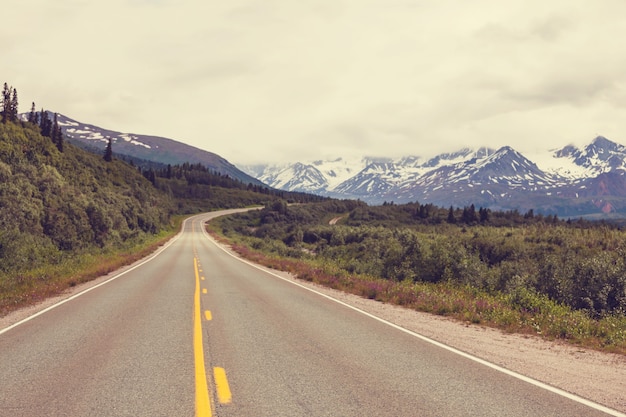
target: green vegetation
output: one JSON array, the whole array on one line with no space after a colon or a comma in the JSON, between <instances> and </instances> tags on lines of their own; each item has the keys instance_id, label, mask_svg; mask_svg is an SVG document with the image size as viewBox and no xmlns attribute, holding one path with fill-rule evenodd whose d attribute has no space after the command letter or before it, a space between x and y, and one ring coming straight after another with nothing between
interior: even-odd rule
<instances>
[{"instance_id":1,"label":"green vegetation","mask_svg":"<svg viewBox=\"0 0 626 417\"><path fill-rule=\"evenodd\" d=\"M19 106L17 90L11 87L6 83L4 84L2 95L2 109L0 112L0 121L3 123L12 122L16 122L18 118L18 104Z\"/></svg>"},{"instance_id":2,"label":"green vegetation","mask_svg":"<svg viewBox=\"0 0 626 417\"><path fill-rule=\"evenodd\" d=\"M329 201L316 204L289 206L281 202L272 203L262 210L219 219L210 226L213 230L231 241L240 252L272 267L292 271L300 277L370 298L518 332L530 332L626 354L626 234L619 228L606 224L577 221L562 221L554 217L537 216L532 213L498 212L470 207L462 209L443 209L428 205L413 204L372 207L353 201ZM339 224L329 226L329 220L340 216Z\"/></svg>"},{"instance_id":3,"label":"green vegetation","mask_svg":"<svg viewBox=\"0 0 626 417\"><path fill-rule=\"evenodd\" d=\"M104 154L93 153L64 142L57 121L45 112L36 112L34 104L26 122L18 120L16 90L4 85L0 126L0 316L9 311L105 273L144 256L177 232L183 215L224 208L264 205L265 209L222 218L211 223L214 232L230 241L239 252L267 265L292 272L306 279L373 299L518 332L529 332L626 354L626 235L619 225L578 220L573 221L515 211L497 212L473 206L449 209L418 204L370 206L358 201L339 201L298 193L289 193L243 183L198 164L164 165L133 159L125 163L109 143Z\"/></svg>"},{"instance_id":4,"label":"green vegetation","mask_svg":"<svg viewBox=\"0 0 626 417\"><path fill-rule=\"evenodd\" d=\"M191 213L221 209L243 207L254 205L264 204L269 201L284 200L290 203L298 203L323 201L327 198L301 193L285 192L242 182L212 171L200 164L185 164L173 166L169 165L158 168L150 167L142 170L144 177L148 179L154 187L169 196L176 203L176 213Z\"/></svg>"},{"instance_id":5,"label":"green vegetation","mask_svg":"<svg viewBox=\"0 0 626 417\"><path fill-rule=\"evenodd\" d=\"M0 260L0 312L12 305L21 303L36 281L46 285L60 274L56 271L67 271L87 256L129 249L171 227L172 202L159 193L132 167L119 161L104 162L101 156L88 153L66 144L62 151L50 138L42 136L37 125L30 123L8 122L0 124Z\"/></svg>"},{"instance_id":6,"label":"green vegetation","mask_svg":"<svg viewBox=\"0 0 626 417\"><path fill-rule=\"evenodd\" d=\"M51 118L47 111L36 112L34 103L25 123L19 120L17 110L17 91L5 84L0 115L0 315L135 260L138 253L143 254L161 244L179 230L180 219L176 215L189 214L217 209L257 205L280 199L296 202L321 201L319 197L280 192L246 185L197 165L171 166L143 169L116 158L110 142L104 154L89 152L64 141L56 117Z\"/></svg>"}]
</instances>

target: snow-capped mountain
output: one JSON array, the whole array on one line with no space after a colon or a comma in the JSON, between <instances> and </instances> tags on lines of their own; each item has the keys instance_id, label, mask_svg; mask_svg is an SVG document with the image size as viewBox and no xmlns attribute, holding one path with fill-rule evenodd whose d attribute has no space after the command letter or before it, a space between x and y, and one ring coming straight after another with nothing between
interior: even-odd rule
<instances>
[{"instance_id":1,"label":"snow-capped mountain","mask_svg":"<svg viewBox=\"0 0 626 417\"><path fill-rule=\"evenodd\" d=\"M496 150L488 148L464 148L454 153L444 153L428 159L413 155L395 159L366 157L353 160L340 158L278 165L258 165L238 168L220 156L173 140L161 137L117 132L77 121L59 114L57 119L67 141L102 152L110 139L115 154L129 156L137 159L165 164L197 163L241 181L291 191L306 192L338 198L360 199L370 204L414 202L460 207L470 205L499 209L525 211L533 208L534 212L572 217L601 214L626 217L626 147L599 135L582 149L572 145L530 155L523 155L511 147L506 146Z\"/></svg>"},{"instance_id":2,"label":"snow-capped mountain","mask_svg":"<svg viewBox=\"0 0 626 417\"><path fill-rule=\"evenodd\" d=\"M345 180L352 177L360 172L372 161L368 158L363 158L359 160L351 161L340 158L332 160L318 160L305 163L300 162L278 165L252 165L242 166L241 169L250 175L273 187L289 191L300 191L323 194L331 191Z\"/></svg>"},{"instance_id":3,"label":"snow-capped mountain","mask_svg":"<svg viewBox=\"0 0 626 417\"><path fill-rule=\"evenodd\" d=\"M297 163L265 172L258 177L261 182L275 184L271 187L291 191L316 193L323 192L328 186L328 181L324 174L311 164L304 164L297 162Z\"/></svg>"},{"instance_id":4,"label":"snow-capped mountain","mask_svg":"<svg viewBox=\"0 0 626 417\"><path fill-rule=\"evenodd\" d=\"M66 140L79 146L94 150L103 152L109 140L111 140L113 152L118 155L125 155L142 160L173 165L187 163L195 164L199 163L215 171L241 181L258 185L265 185L253 177L245 173L220 156L171 139L155 136L124 133L106 129L93 125L77 121L61 114L57 114L59 124ZM22 114L21 116L25 121L28 114ZM52 112L48 112L51 119L54 117Z\"/></svg>"},{"instance_id":5,"label":"snow-capped mountain","mask_svg":"<svg viewBox=\"0 0 626 417\"><path fill-rule=\"evenodd\" d=\"M611 141L604 137L599 136L582 149L578 149L572 146L568 146L554 153L554 158L562 162L567 161L579 169L571 171L572 175L581 178L586 178L621 169L626 169L626 147ZM561 175L567 176L567 173L560 171Z\"/></svg>"},{"instance_id":6,"label":"snow-capped mountain","mask_svg":"<svg viewBox=\"0 0 626 417\"><path fill-rule=\"evenodd\" d=\"M486 157L495 152L495 150L487 147L482 147L476 150L465 148L453 153L443 153L432 158L422 165L423 168L430 169L435 169L441 166L459 163L474 159L481 159Z\"/></svg>"},{"instance_id":7,"label":"snow-capped mountain","mask_svg":"<svg viewBox=\"0 0 626 417\"><path fill-rule=\"evenodd\" d=\"M457 152L441 154L426 160L416 156L393 159L363 159L352 163L341 159L323 162L291 164L279 168L257 167L258 176L271 186L344 198L358 198L371 204L379 204L385 201L404 202L416 201L446 206L474 205L499 209L533 210L540 212L569 216L595 213L626 212L626 147L600 136L581 149L572 145L538 154L528 158L507 145L497 150L486 148L473 149L465 148ZM311 168L315 168L315 189L305 186L296 178L311 178ZM353 171L332 169L335 162L352 167ZM274 181L269 172L282 172L281 181ZM335 172L331 182L325 172ZM325 171L319 170L315 166L325 166Z\"/></svg>"},{"instance_id":8,"label":"snow-capped mountain","mask_svg":"<svg viewBox=\"0 0 626 417\"><path fill-rule=\"evenodd\" d=\"M418 185L435 188L448 186L452 184L464 184L475 186L494 184L505 184L510 188L535 189L539 187L547 187L554 185L556 178L543 172L534 163L512 148L506 146L487 156L474 158L452 165L445 165L427 172L410 184L400 185L404 187Z\"/></svg>"},{"instance_id":9,"label":"snow-capped mountain","mask_svg":"<svg viewBox=\"0 0 626 417\"><path fill-rule=\"evenodd\" d=\"M392 161L379 160L370 162L364 169L348 180L342 182L330 190L335 195L345 195L364 196L385 194L394 188L403 173L399 171L400 166Z\"/></svg>"}]
</instances>

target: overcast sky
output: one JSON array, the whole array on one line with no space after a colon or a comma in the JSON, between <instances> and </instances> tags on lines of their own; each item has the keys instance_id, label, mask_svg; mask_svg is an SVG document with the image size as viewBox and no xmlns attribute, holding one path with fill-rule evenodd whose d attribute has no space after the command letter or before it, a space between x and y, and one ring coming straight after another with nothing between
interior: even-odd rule
<instances>
[{"instance_id":1,"label":"overcast sky","mask_svg":"<svg viewBox=\"0 0 626 417\"><path fill-rule=\"evenodd\" d=\"M589 142L598 134L626 144L626 1L620 0L182 0L21 0L4 3L0 25L0 81L17 88L21 112L29 111L31 102L80 121L123 132L164 136L214 152L237 164L296 161L343 156L377 156L430 155L467 146L511 146L523 153Z\"/></svg>"}]
</instances>

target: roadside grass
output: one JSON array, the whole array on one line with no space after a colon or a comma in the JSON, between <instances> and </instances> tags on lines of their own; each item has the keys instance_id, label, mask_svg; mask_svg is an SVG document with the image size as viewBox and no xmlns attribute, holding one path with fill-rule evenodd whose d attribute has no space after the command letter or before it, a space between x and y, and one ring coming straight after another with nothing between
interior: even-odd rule
<instances>
[{"instance_id":1,"label":"roadside grass","mask_svg":"<svg viewBox=\"0 0 626 417\"><path fill-rule=\"evenodd\" d=\"M129 265L143 258L153 252L179 232L182 221L187 216L174 216L168 228L155 235L146 236L123 247L109 248L100 253L84 253L66 256L56 264L4 275L0 275L0 317L18 309L34 304L52 296L58 295L72 287L107 274L124 266Z\"/></svg>"},{"instance_id":2,"label":"roadside grass","mask_svg":"<svg viewBox=\"0 0 626 417\"><path fill-rule=\"evenodd\" d=\"M498 293L492 294L467 285L463 286L449 282L435 283L404 281L392 281L370 276L351 274L327 260L319 261L311 257L289 258L287 254L276 255L263 252L264 245L251 238L226 237L209 223L209 232L218 240L228 245L246 259L274 269L291 273L301 279L378 301L402 306L419 311L448 317L467 323L497 328L509 333L532 334L548 340L560 340L574 345L611 353L626 354L626 315L617 315L594 319L587 314L556 303L545 296L522 287L509 294Z\"/></svg>"}]
</instances>

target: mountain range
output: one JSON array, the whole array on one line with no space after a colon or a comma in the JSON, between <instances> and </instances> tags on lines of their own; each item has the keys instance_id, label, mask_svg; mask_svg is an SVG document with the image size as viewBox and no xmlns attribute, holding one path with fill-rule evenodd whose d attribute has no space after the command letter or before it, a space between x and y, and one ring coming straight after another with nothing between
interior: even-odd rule
<instances>
[{"instance_id":1,"label":"mountain range","mask_svg":"<svg viewBox=\"0 0 626 417\"><path fill-rule=\"evenodd\" d=\"M266 165L246 166L242 169L270 186L286 190L309 192L340 198L360 199L371 204L416 202L459 207L472 205L499 210L514 210L571 217L585 216L610 218L626 216L626 147L599 135L582 149L571 145L533 155L532 160L509 146L493 149L484 147L476 149L465 148L453 153L444 153L428 159L412 156L395 159L379 158L365 158L355 161L348 161L341 158L329 161L298 162L284 165Z\"/></svg>"},{"instance_id":2,"label":"mountain range","mask_svg":"<svg viewBox=\"0 0 626 417\"><path fill-rule=\"evenodd\" d=\"M77 121L61 114L57 114L59 124L66 140L76 145L89 149L103 152L109 140L111 140L113 152L118 155L128 156L134 159L152 162L165 165L180 165L186 162L192 164L201 164L216 172L244 182L259 185L264 185L258 180L243 172L221 156L171 139L157 136L124 133ZM22 119L26 119L28 114L21 114ZM49 112L52 119L53 114Z\"/></svg>"},{"instance_id":3,"label":"mountain range","mask_svg":"<svg viewBox=\"0 0 626 417\"><path fill-rule=\"evenodd\" d=\"M215 171L244 182L283 190L309 193L343 199L359 199L370 204L421 202L446 207L451 206L462 207L471 205L499 210L533 211L537 213L558 215L564 217L586 217L597 218L626 217L626 147L599 135L583 148L572 145L527 156L508 146L496 149L486 147L461 149L457 152L443 153L434 157L407 156L400 158L377 158L365 157L355 160L340 158L330 160L302 161L279 165L267 164L237 167L219 155L171 139L155 136L123 133L80 122L58 113L58 122L67 141L102 152L110 139L114 153L160 164L199 163Z\"/></svg>"}]
</instances>

